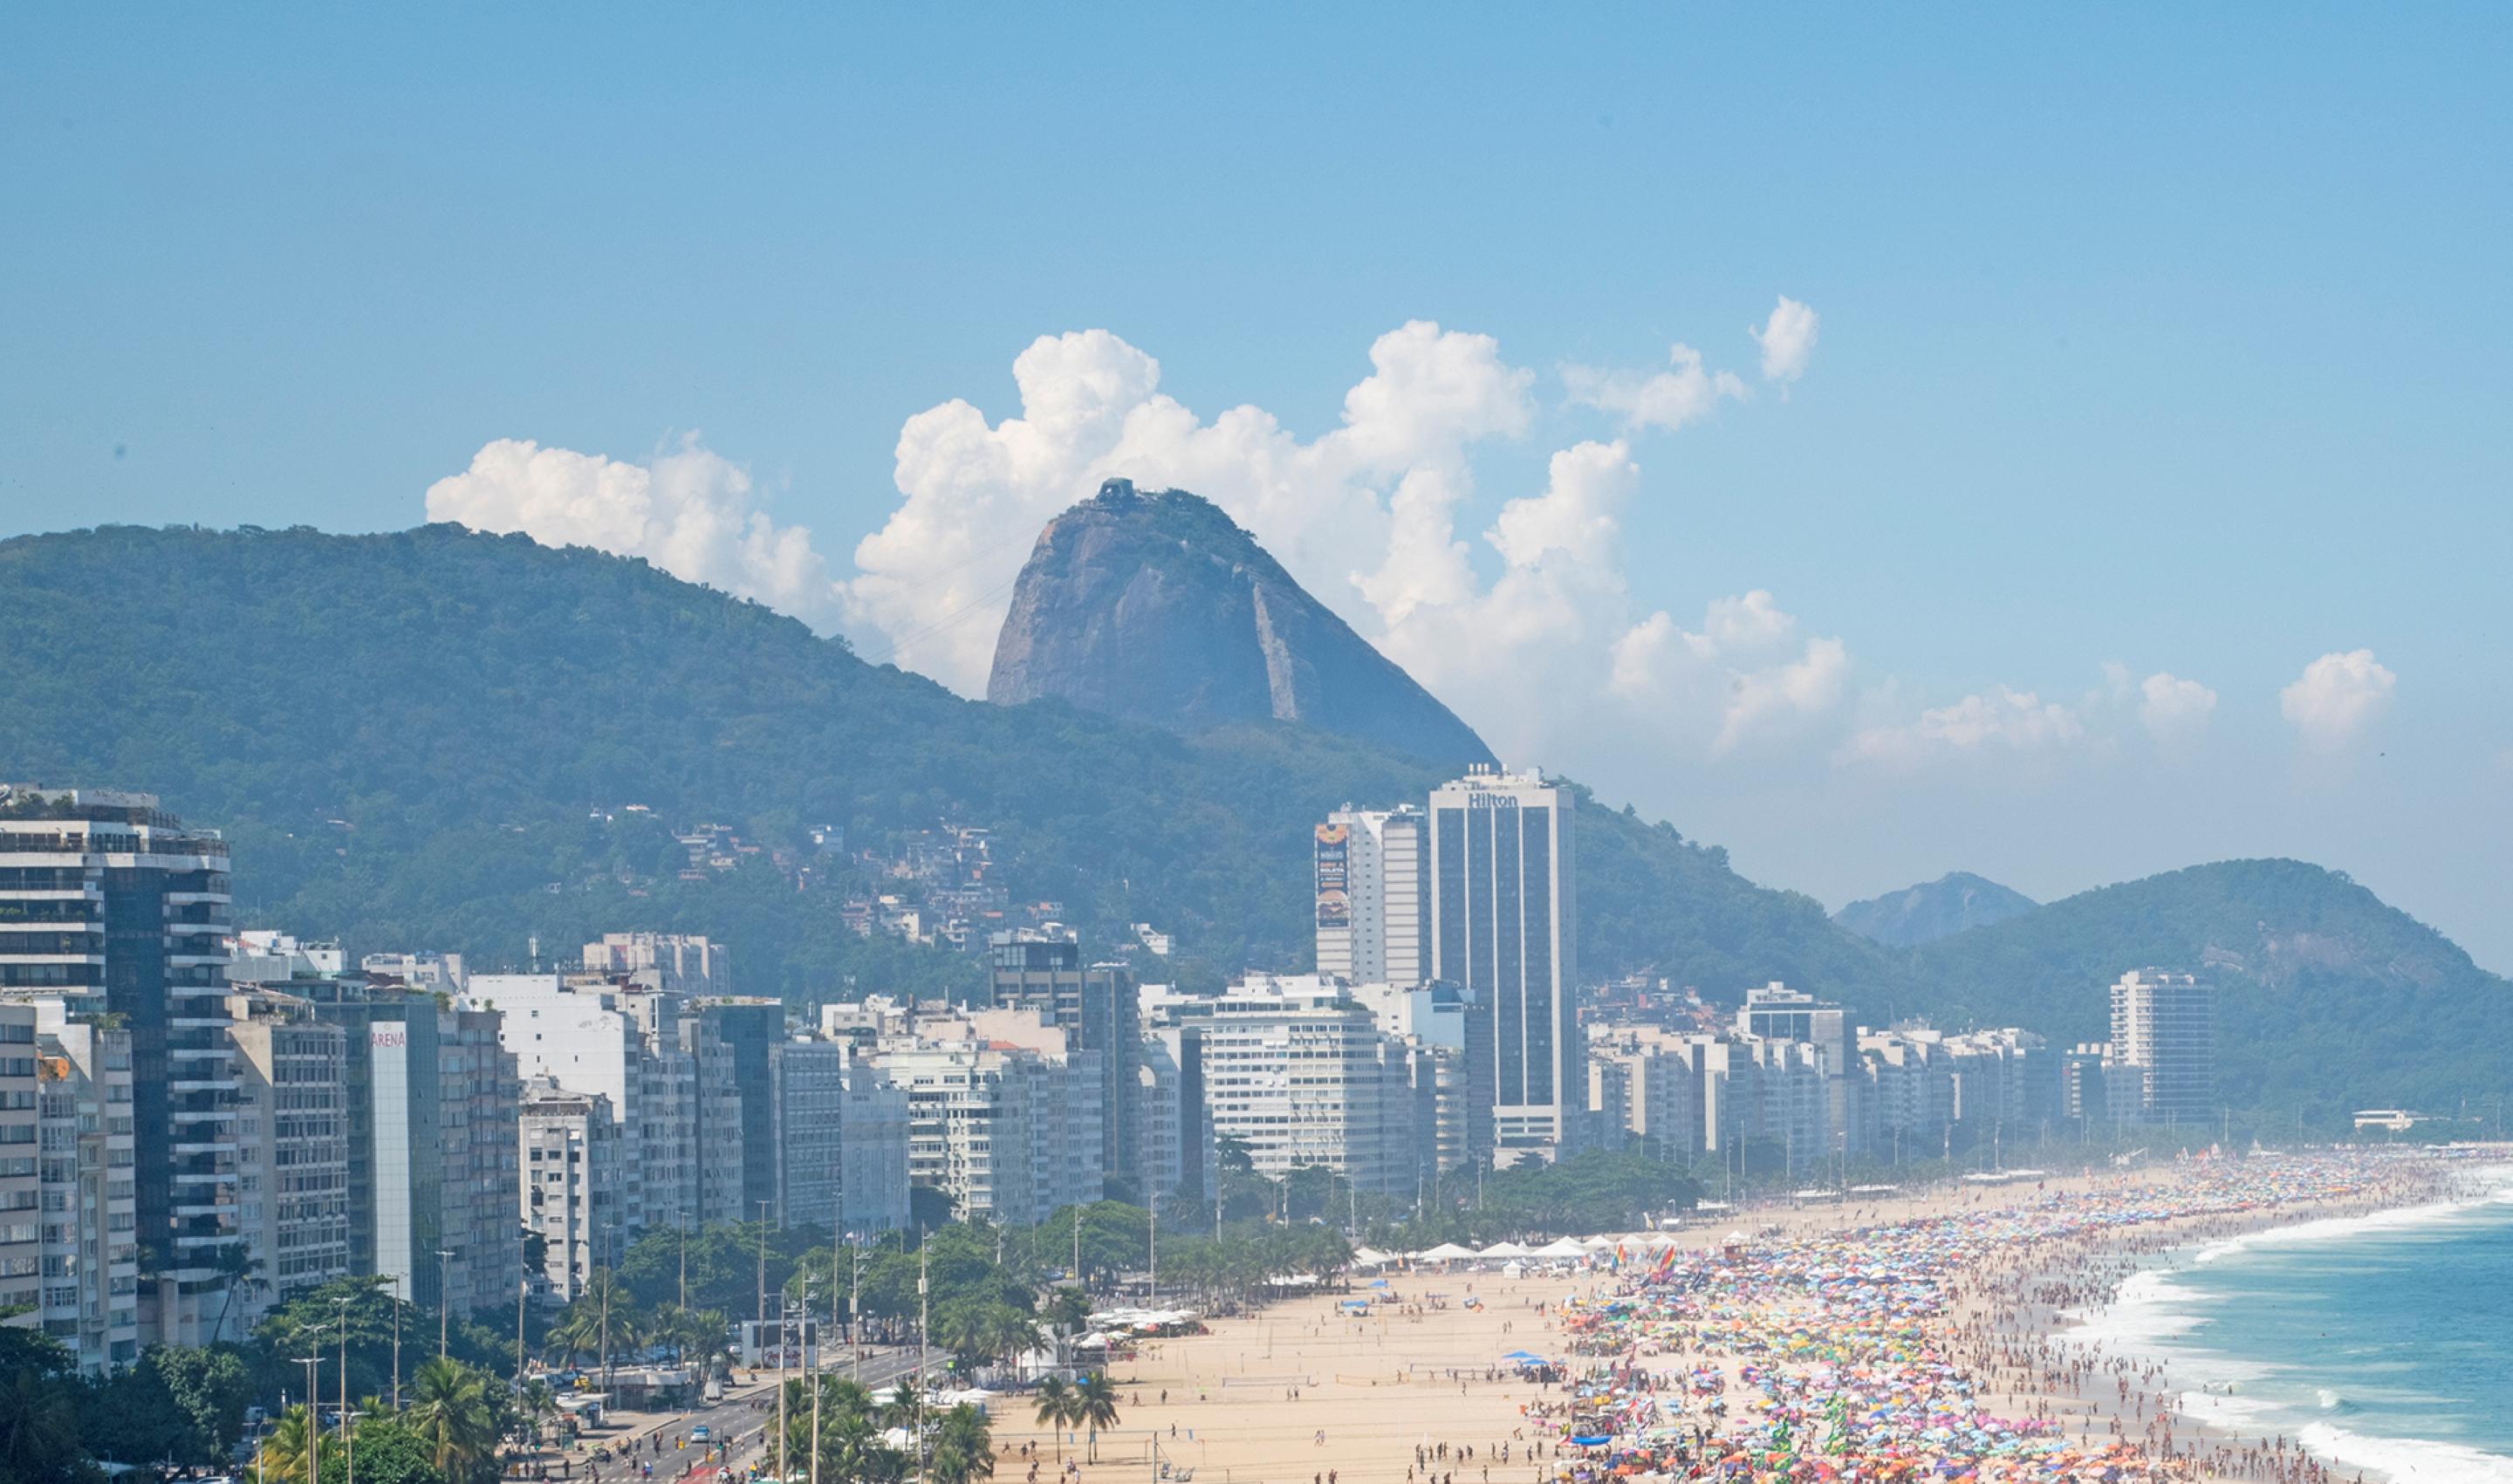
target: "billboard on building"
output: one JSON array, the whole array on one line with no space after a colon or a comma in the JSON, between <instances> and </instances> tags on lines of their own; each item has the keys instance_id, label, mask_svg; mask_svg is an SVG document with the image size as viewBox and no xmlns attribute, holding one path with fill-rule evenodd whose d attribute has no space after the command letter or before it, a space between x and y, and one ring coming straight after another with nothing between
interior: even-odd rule
<instances>
[{"instance_id":1,"label":"billboard on building","mask_svg":"<svg viewBox=\"0 0 2513 1484\"><path fill-rule=\"evenodd\" d=\"M1314 849L1316 895L1316 924L1323 929L1348 926L1350 919L1347 867L1347 826L1330 823L1316 826Z\"/></svg>"}]
</instances>

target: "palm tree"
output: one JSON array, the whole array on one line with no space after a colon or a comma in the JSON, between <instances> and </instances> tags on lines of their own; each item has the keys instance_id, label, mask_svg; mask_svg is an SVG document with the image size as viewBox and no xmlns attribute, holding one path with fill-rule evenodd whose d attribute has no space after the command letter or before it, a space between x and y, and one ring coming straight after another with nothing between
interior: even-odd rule
<instances>
[{"instance_id":1,"label":"palm tree","mask_svg":"<svg viewBox=\"0 0 2513 1484\"><path fill-rule=\"evenodd\" d=\"M485 1376L451 1359L433 1358L420 1365L413 1379L414 1401L405 1414L407 1424L429 1446L434 1464L451 1484L459 1484L473 1475L479 1464L494 1454L497 1442L494 1410L488 1398Z\"/></svg>"},{"instance_id":2,"label":"palm tree","mask_svg":"<svg viewBox=\"0 0 2513 1484\"><path fill-rule=\"evenodd\" d=\"M543 1421L554 1408L555 1403L551 1388L546 1380L536 1376L524 1384L518 1399L518 1411L529 1430L529 1446L537 1451L541 1443Z\"/></svg>"},{"instance_id":3,"label":"palm tree","mask_svg":"<svg viewBox=\"0 0 2513 1484\"><path fill-rule=\"evenodd\" d=\"M955 1365L963 1369L973 1369L989 1357L995 1331L989 1305L966 1299L946 1304L935 1317L933 1340L953 1355Z\"/></svg>"},{"instance_id":4,"label":"palm tree","mask_svg":"<svg viewBox=\"0 0 2513 1484\"><path fill-rule=\"evenodd\" d=\"M549 1357L565 1361L597 1353L602 1344L602 1328L600 1314L580 1299L569 1304L551 1324L545 1338L545 1344Z\"/></svg>"},{"instance_id":5,"label":"palm tree","mask_svg":"<svg viewBox=\"0 0 2513 1484\"><path fill-rule=\"evenodd\" d=\"M1051 1428L1055 1435L1057 1461L1061 1463L1061 1443L1066 1425L1074 1421L1074 1387L1059 1376L1050 1376L1041 1382L1037 1392L1035 1418L1037 1424Z\"/></svg>"},{"instance_id":6,"label":"palm tree","mask_svg":"<svg viewBox=\"0 0 2513 1484\"><path fill-rule=\"evenodd\" d=\"M1040 1347L1044 1339L1041 1327L1031 1314L1009 1304L998 1303L988 1307L988 1352L999 1360L1017 1360L1020 1356Z\"/></svg>"},{"instance_id":7,"label":"palm tree","mask_svg":"<svg viewBox=\"0 0 2513 1484\"><path fill-rule=\"evenodd\" d=\"M226 1325L235 1301L240 1294L257 1290L262 1286L257 1275L265 1265L260 1259L253 1257L248 1246L241 1242L231 1242L214 1249L213 1264L217 1272L227 1279L226 1290L218 1324L212 1335L216 1341L227 1341L235 1338L228 1335Z\"/></svg>"},{"instance_id":8,"label":"palm tree","mask_svg":"<svg viewBox=\"0 0 2513 1484\"><path fill-rule=\"evenodd\" d=\"M1096 1372L1084 1377L1075 1390L1076 1420L1086 1427L1091 1459L1096 1464L1096 1440L1098 1429L1115 1427L1119 1420L1116 1390L1104 1372Z\"/></svg>"},{"instance_id":9,"label":"palm tree","mask_svg":"<svg viewBox=\"0 0 2513 1484\"><path fill-rule=\"evenodd\" d=\"M952 1407L943 1417L937 1433L930 1460L930 1472L937 1484L969 1484L993 1477L995 1463L988 1423L984 1413L966 1403Z\"/></svg>"},{"instance_id":10,"label":"palm tree","mask_svg":"<svg viewBox=\"0 0 2513 1484\"><path fill-rule=\"evenodd\" d=\"M834 1376L821 1378L818 1446L823 1476L862 1484L883 1484L905 1476L906 1457L884 1444L870 1392L853 1381ZM812 1433L813 1411L804 1382L789 1382L787 1448L797 1470L808 1469L815 1442Z\"/></svg>"},{"instance_id":11,"label":"palm tree","mask_svg":"<svg viewBox=\"0 0 2513 1484\"><path fill-rule=\"evenodd\" d=\"M318 1442L310 1433L306 1407L300 1405L289 1409L279 1418L263 1440L260 1452L262 1477L257 1479L257 1484L302 1484L308 1475L309 1446L327 1453L335 1451L327 1436Z\"/></svg>"},{"instance_id":12,"label":"palm tree","mask_svg":"<svg viewBox=\"0 0 2513 1484\"><path fill-rule=\"evenodd\" d=\"M66 1389L29 1364L14 1368L14 1372L0 1387L0 1473L14 1479L37 1479L56 1473L62 1462L78 1456L80 1444L76 1417Z\"/></svg>"}]
</instances>

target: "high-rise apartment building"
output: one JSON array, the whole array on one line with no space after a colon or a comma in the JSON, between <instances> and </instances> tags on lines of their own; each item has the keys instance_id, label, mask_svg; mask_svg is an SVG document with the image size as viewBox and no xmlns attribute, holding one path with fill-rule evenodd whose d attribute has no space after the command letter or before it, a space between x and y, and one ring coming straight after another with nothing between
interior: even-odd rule
<instances>
[{"instance_id":1,"label":"high-rise apartment building","mask_svg":"<svg viewBox=\"0 0 2513 1484\"><path fill-rule=\"evenodd\" d=\"M500 1034L523 1078L546 1078L571 1091L602 1095L621 1127L620 1157L627 1172L621 1209L628 1238L645 1229L697 1229L704 1204L697 1162L701 1058L681 1044L678 997L630 986L590 982L570 983L557 974L474 975L470 977L466 1002L500 1012ZM739 1151L727 1143L712 1151L711 1158L739 1170Z\"/></svg>"},{"instance_id":2,"label":"high-rise apartment building","mask_svg":"<svg viewBox=\"0 0 2513 1484\"><path fill-rule=\"evenodd\" d=\"M1350 986L1355 1000L1371 1010L1381 1033L1427 1054L1431 1100L1429 1119L1416 1125L1418 1150L1433 1172L1456 1170L1491 1156L1493 1109L1490 1008L1444 981L1410 984L1359 983ZM1423 1127L1432 1130L1427 1143L1420 1139Z\"/></svg>"},{"instance_id":3,"label":"high-rise apartment building","mask_svg":"<svg viewBox=\"0 0 2513 1484\"><path fill-rule=\"evenodd\" d=\"M774 1219L781 1224L812 1224L844 1238L861 1239L909 1224L909 1120L907 1097L843 1042L787 1040L770 1048L768 1081L773 1118L770 1138Z\"/></svg>"},{"instance_id":4,"label":"high-rise apartment building","mask_svg":"<svg viewBox=\"0 0 2513 1484\"><path fill-rule=\"evenodd\" d=\"M1134 1106L1137 1081L1136 1062L1140 1053L1137 988L1130 971L1118 964L1085 964L1078 942L1067 935L1035 929L995 934L989 945L989 994L992 1007L1034 1011L1075 1037L1077 1049L1096 1054L1102 1080L1098 1095L1103 1143L1099 1163L1105 1175L1139 1181Z\"/></svg>"},{"instance_id":5,"label":"high-rise apartment building","mask_svg":"<svg viewBox=\"0 0 2513 1484\"><path fill-rule=\"evenodd\" d=\"M240 1342L269 1307L293 1295L351 1272L347 1034L342 1024L315 1019L309 1001L263 989L237 989L226 997L240 1086L237 1143L241 1225L259 1266L247 1303L231 1306L222 1338Z\"/></svg>"},{"instance_id":6,"label":"high-rise apartment building","mask_svg":"<svg viewBox=\"0 0 2513 1484\"><path fill-rule=\"evenodd\" d=\"M1416 1080L1408 1048L1380 1031L1373 1011L1353 998L1348 986L1329 976L1248 976L1214 998L1204 1036L1205 1089L1215 1137L1245 1143L1257 1173L1276 1180L1302 1166L1326 1167L1363 1190L1412 1195L1422 1168L1416 1140L1432 1136L1415 1125Z\"/></svg>"},{"instance_id":7,"label":"high-rise apartment building","mask_svg":"<svg viewBox=\"0 0 2513 1484\"><path fill-rule=\"evenodd\" d=\"M1701 1082L1684 1036L1656 1025L1588 1026L1588 1105L1596 1143L1608 1148L1638 1146L1650 1156L1685 1168L1703 1150Z\"/></svg>"},{"instance_id":8,"label":"high-rise apartment building","mask_svg":"<svg viewBox=\"0 0 2513 1484\"><path fill-rule=\"evenodd\" d=\"M230 1287L219 1258L241 1242L234 1149L238 1089L224 1008L229 892L227 846L216 831L187 828L147 793L0 786L0 995L50 994L85 999L122 1018L131 1032L134 1064L135 1187L139 1239L150 1276L140 1305L143 1342L190 1345L208 1343Z\"/></svg>"},{"instance_id":9,"label":"high-rise apartment building","mask_svg":"<svg viewBox=\"0 0 2513 1484\"><path fill-rule=\"evenodd\" d=\"M548 1303L564 1304L580 1296L596 1269L616 1264L624 1245L619 1126L604 1096L566 1090L544 1076L523 1081L519 1116L521 1216L525 1226L542 1239L542 1267L530 1276L536 1293Z\"/></svg>"},{"instance_id":10,"label":"high-rise apartment building","mask_svg":"<svg viewBox=\"0 0 2513 1484\"><path fill-rule=\"evenodd\" d=\"M2128 972L2111 986L2111 1075L2107 1083L2114 1116L2159 1123L2205 1122L2214 1116L2215 1094L2214 1056L2215 1027L2213 986L2189 974L2147 969Z\"/></svg>"},{"instance_id":11,"label":"high-rise apartment building","mask_svg":"<svg viewBox=\"0 0 2513 1484\"><path fill-rule=\"evenodd\" d=\"M442 1300L459 1315L512 1304L521 1275L517 1144L518 1072L515 1058L502 1047L499 1013L463 1005L452 995L356 976L290 983L290 992L308 999L316 1019L342 1026L346 1039L351 1271L389 1277L398 1296L431 1309Z\"/></svg>"},{"instance_id":12,"label":"high-rise apartment building","mask_svg":"<svg viewBox=\"0 0 2513 1484\"><path fill-rule=\"evenodd\" d=\"M1584 1054L1577 1022L1573 799L1535 777L1479 768L1434 791L1430 797L1432 977L1450 982L1492 1007L1495 1160L1503 1163L1557 1156L1571 1137L1585 1101Z\"/></svg>"},{"instance_id":13,"label":"high-rise apartment building","mask_svg":"<svg viewBox=\"0 0 2513 1484\"><path fill-rule=\"evenodd\" d=\"M1347 804L1313 831L1316 971L1356 983L1418 984L1431 977L1427 819L1420 809L1408 805L1389 811L1356 810Z\"/></svg>"},{"instance_id":14,"label":"high-rise apartment building","mask_svg":"<svg viewBox=\"0 0 2513 1484\"><path fill-rule=\"evenodd\" d=\"M1203 1022L1164 1023L1145 1028L1137 1060L1137 1141L1143 1198L1154 1201L1182 1191L1207 1196L1206 1173L1212 1154L1203 1080L1203 1041L1205 1029Z\"/></svg>"},{"instance_id":15,"label":"high-rise apartment building","mask_svg":"<svg viewBox=\"0 0 2513 1484\"><path fill-rule=\"evenodd\" d=\"M1855 1152L1859 1146L1849 1142L1859 1121L1853 1115L1858 1088L1854 1076L1856 1049L1855 1031L1846 1009L1775 982L1749 989L1734 1020L1738 1036L1810 1044L1821 1054L1828 1126L1842 1134L1838 1152Z\"/></svg>"},{"instance_id":16,"label":"high-rise apartment building","mask_svg":"<svg viewBox=\"0 0 2513 1484\"><path fill-rule=\"evenodd\" d=\"M879 1071L907 1101L910 1181L947 1195L959 1219L1012 1225L1034 1224L1061 1206L1097 1199L1104 1183L1101 1164L1102 1069L1097 1053L1074 1046L1074 1037L1041 1012L1016 1009L974 1012L964 1018L921 1023L913 1035L882 1041L870 1058Z\"/></svg>"},{"instance_id":17,"label":"high-rise apartment building","mask_svg":"<svg viewBox=\"0 0 2513 1484\"><path fill-rule=\"evenodd\" d=\"M782 1000L769 997L715 997L700 1001L695 1011L713 1023L712 1039L725 1048L730 1058L731 1093L737 1101L739 1187L735 1199L743 1220L757 1216L757 1201L776 1198L778 1176L777 1109L770 1060L774 1049L787 1040L787 1013ZM716 1129L701 1128L716 1162L723 1162Z\"/></svg>"},{"instance_id":18,"label":"high-rise apartment building","mask_svg":"<svg viewBox=\"0 0 2513 1484\"><path fill-rule=\"evenodd\" d=\"M39 1211L42 1189L39 1154L41 1127L35 1007L26 1003L0 1003L0 1311L39 1308L43 1245Z\"/></svg>"},{"instance_id":19,"label":"high-rise apartment building","mask_svg":"<svg viewBox=\"0 0 2513 1484\"><path fill-rule=\"evenodd\" d=\"M19 1007L0 1005L0 1029L12 1024L11 1009L34 1009L41 1123L42 1296L37 1324L71 1351L80 1373L94 1377L136 1362L140 1349L131 1032L100 1023L88 1002L47 996ZM22 1144L0 1142L0 1170L16 1169L23 1153ZM23 1042L0 1038L0 1064L17 1058Z\"/></svg>"}]
</instances>

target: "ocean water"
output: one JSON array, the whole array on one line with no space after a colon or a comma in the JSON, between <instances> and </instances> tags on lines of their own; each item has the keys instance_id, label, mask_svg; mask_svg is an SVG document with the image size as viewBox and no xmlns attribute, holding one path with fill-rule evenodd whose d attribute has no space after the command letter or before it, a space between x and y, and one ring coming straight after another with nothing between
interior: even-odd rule
<instances>
[{"instance_id":1,"label":"ocean water","mask_svg":"<svg viewBox=\"0 0 2513 1484\"><path fill-rule=\"evenodd\" d=\"M2342 1479L2358 1473L2414 1484L2513 1484L2513 1172L2505 1172L2489 1198L2276 1228L2188 1252L2127 1282L2115 1305L2077 1335L2165 1358L2186 1413L2248 1437L2284 1435L2325 1458Z\"/></svg>"}]
</instances>

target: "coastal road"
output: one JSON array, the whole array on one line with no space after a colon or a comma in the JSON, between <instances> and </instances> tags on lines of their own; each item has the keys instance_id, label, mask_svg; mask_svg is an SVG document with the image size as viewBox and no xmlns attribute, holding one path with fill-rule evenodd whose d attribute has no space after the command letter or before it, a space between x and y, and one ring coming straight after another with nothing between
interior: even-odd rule
<instances>
[{"instance_id":1,"label":"coastal road","mask_svg":"<svg viewBox=\"0 0 2513 1484\"><path fill-rule=\"evenodd\" d=\"M599 1473L588 1476L583 1457L574 1460L574 1478L597 1477L604 1484L641 1477L643 1465L651 1464L655 1480L672 1479L715 1462L714 1444L732 1440L731 1464L738 1469L757 1458L765 1445L773 1452L773 1415L778 1375L763 1372L761 1383L753 1386L744 1380L723 1399L660 1421L642 1420L634 1429L601 1438L615 1456L595 1465ZM877 1390L915 1371L918 1353L908 1350L872 1350L860 1365L863 1385ZM706 1424L714 1435L709 1443L672 1446L675 1436L685 1439L693 1427ZM841 1355L829 1369L829 1374L856 1375L852 1361ZM663 1440L658 1453L651 1439L658 1432ZM769 1404L766 1414L755 1408L760 1401ZM737 1367L737 1378L746 1378L749 1373Z\"/></svg>"}]
</instances>

